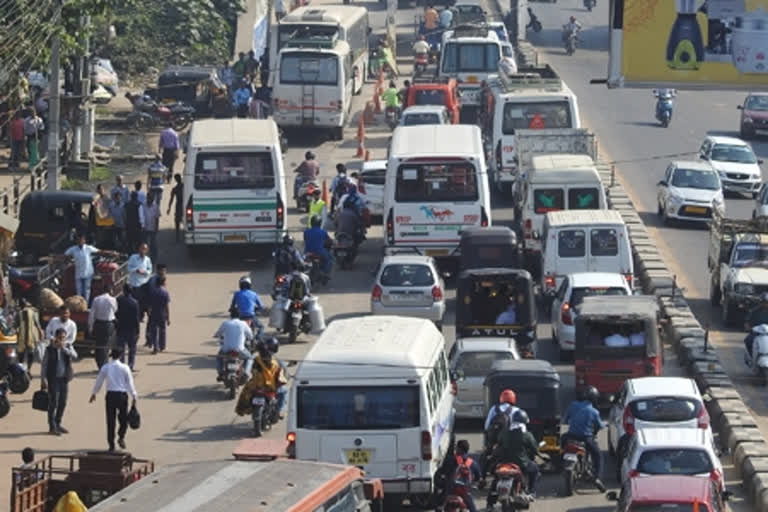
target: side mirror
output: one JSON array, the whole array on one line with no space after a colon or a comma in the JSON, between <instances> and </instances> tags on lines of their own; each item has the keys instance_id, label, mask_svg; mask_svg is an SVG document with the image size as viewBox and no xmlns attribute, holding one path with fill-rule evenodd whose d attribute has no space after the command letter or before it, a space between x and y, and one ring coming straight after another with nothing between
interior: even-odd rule
<instances>
[{"instance_id":1,"label":"side mirror","mask_svg":"<svg viewBox=\"0 0 768 512\"><path fill-rule=\"evenodd\" d=\"M616 492L617 491L608 491L610 492L606 493L606 498L610 501L618 501L618 496Z\"/></svg>"},{"instance_id":2,"label":"side mirror","mask_svg":"<svg viewBox=\"0 0 768 512\"><path fill-rule=\"evenodd\" d=\"M708 160L708 156L707 158L706 154L702 153L700 155L700 159L704 160Z\"/></svg>"},{"instance_id":3,"label":"side mirror","mask_svg":"<svg viewBox=\"0 0 768 512\"><path fill-rule=\"evenodd\" d=\"M743 106L742 105L738 105L736 108L739 110L743 110Z\"/></svg>"},{"instance_id":4,"label":"side mirror","mask_svg":"<svg viewBox=\"0 0 768 512\"><path fill-rule=\"evenodd\" d=\"M666 181L662 180L661 180L656 184L659 186L667 186L667 185Z\"/></svg>"}]
</instances>

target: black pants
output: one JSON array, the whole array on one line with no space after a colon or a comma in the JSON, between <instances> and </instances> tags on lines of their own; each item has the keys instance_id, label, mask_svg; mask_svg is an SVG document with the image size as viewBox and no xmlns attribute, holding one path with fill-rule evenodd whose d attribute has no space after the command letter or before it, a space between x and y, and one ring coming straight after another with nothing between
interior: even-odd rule
<instances>
[{"instance_id":1,"label":"black pants","mask_svg":"<svg viewBox=\"0 0 768 512\"><path fill-rule=\"evenodd\" d=\"M57 377L48 381L49 402L48 413L49 430L55 430L60 426L66 405L68 394L68 379L65 377Z\"/></svg>"},{"instance_id":2,"label":"black pants","mask_svg":"<svg viewBox=\"0 0 768 512\"><path fill-rule=\"evenodd\" d=\"M140 244L142 240L142 232L140 228L131 228L127 230L127 252L132 253L137 251Z\"/></svg>"},{"instance_id":3,"label":"black pants","mask_svg":"<svg viewBox=\"0 0 768 512\"><path fill-rule=\"evenodd\" d=\"M112 391L108 391L106 395L106 401L107 441L110 450L115 450L115 445L114 440L115 436L116 416L119 423L118 432L118 438L123 440L127 431L128 399L128 395L126 392Z\"/></svg>"},{"instance_id":4,"label":"black pants","mask_svg":"<svg viewBox=\"0 0 768 512\"><path fill-rule=\"evenodd\" d=\"M174 171L174 166L177 156L177 149L165 149L164 147L162 154L162 164L167 168L166 175L166 183L170 182L170 178Z\"/></svg>"},{"instance_id":5,"label":"black pants","mask_svg":"<svg viewBox=\"0 0 768 512\"><path fill-rule=\"evenodd\" d=\"M94 358L98 367L100 368L107 362L107 353L113 342L114 332L114 323L109 321L103 321L97 320L94 324L93 331L96 347L94 350Z\"/></svg>"}]
</instances>

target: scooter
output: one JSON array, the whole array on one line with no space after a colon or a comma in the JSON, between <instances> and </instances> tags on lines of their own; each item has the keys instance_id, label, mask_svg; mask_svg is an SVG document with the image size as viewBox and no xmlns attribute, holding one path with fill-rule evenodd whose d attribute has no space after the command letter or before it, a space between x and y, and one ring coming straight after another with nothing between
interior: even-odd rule
<instances>
[{"instance_id":1,"label":"scooter","mask_svg":"<svg viewBox=\"0 0 768 512\"><path fill-rule=\"evenodd\" d=\"M752 328L752 332L755 336L753 340L751 357L745 346L744 353L744 362L752 371L755 376L759 377L763 385L768 385L768 325L764 324L760 324Z\"/></svg>"},{"instance_id":2,"label":"scooter","mask_svg":"<svg viewBox=\"0 0 768 512\"><path fill-rule=\"evenodd\" d=\"M336 243L334 247L334 258L342 269L347 269L351 268L357 255L358 249L358 245L352 236L346 233L336 233Z\"/></svg>"},{"instance_id":3,"label":"scooter","mask_svg":"<svg viewBox=\"0 0 768 512\"><path fill-rule=\"evenodd\" d=\"M653 89L653 93L657 100L655 110L655 114L656 120L660 122L663 127L668 127L671 121L673 110L673 99L676 95L676 89Z\"/></svg>"},{"instance_id":4,"label":"scooter","mask_svg":"<svg viewBox=\"0 0 768 512\"><path fill-rule=\"evenodd\" d=\"M590 482L594 481L594 477L592 473L592 460L584 442L573 440L568 440L563 455L563 472L565 483L565 492L566 496L573 496L577 482Z\"/></svg>"},{"instance_id":5,"label":"scooter","mask_svg":"<svg viewBox=\"0 0 768 512\"><path fill-rule=\"evenodd\" d=\"M251 399L252 409L252 419L254 427L254 437L261 437L262 433L271 429L272 425L276 424L279 419L276 397L275 393L264 390L259 390L254 393Z\"/></svg>"},{"instance_id":6,"label":"scooter","mask_svg":"<svg viewBox=\"0 0 768 512\"><path fill-rule=\"evenodd\" d=\"M281 294L287 280L288 276L287 274L280 274L275 277L273 283L273 289L272 287L271 297L275 302Z\"/></svg>"},{"instance_id":7,"label":"scooter","mask_svg":"<svg viewBox=\"0 0 768 512\"><path fill-rule=\"evenodd\" d=\"M398 126L399 122L399 113L397 107L387 107L385 113L385 121L389 128L393 131Z\"/></svg>"},{"instance_id":8,"label":"scooter","mask_svg":"<svg viewBox=\"0 0 768 512\"><path fill-rule=\"evenodd\" d=\"M299 333L309 333L312 328L311 319L303 300L292 300L288 302L288 310L285 319L285 325L283 329L288 335L288 343L295 343Z\"/></svg>"},{"instance_id":9,"label":"scooter","mask_svg":"<svg viewBox=\"0 0 768 512\"><path fill-rule=\"evenodd\" d=\"M316 180L309 180L301 183L298 190L296 201L297 209L308 214L310 202L315 191L321 187Z\"/></svg>"},{"instance_id":10,"label":"scooter","mask_svg":"<svg viewBox=\"0 0 768 512\"><path fill-rule=\"evenodd\" d=\"M322 264L322 256L314 253L307 253L304 258L310 266L308 274L312 285L314 287L321 285L327 285L330 279L330 275L323 271Z\"/></svg>"},{"instance_id":11,"label":"scooter","mask_svg":"<svg viewBox=\"0 0 768 512\"><path fill-rule=\"evenodd\" d=\"M414 75L419 76L426 72L429 61L430 58L428 54L419 53L414 55Z\"/></svg>"},{"instance_id":12,"label":"scooter","mask_svg":"<svg viewBox=\"0 0 768 512\"><path fill-rule=\"evenodd\" d=\"M591 12L592 10L596 5L596 0L584 0L584 6L587 10Z\"/></svg>"},{"instance_id":13,"label":"scooter","mask_svg":"<svg viewBox=\"0 0 768 512\"><path fill-rule=\"evenodd\" d=\"M503 512L525 509L529 508L530 501L524 492L523 485L523 477L520 468L516 464L510 463L502 463L497 466L494 471L496 483L492 493L495 494Z\"/></svg>"},{"instance_id":14,"label":"scooter","mask_svg":"<svg viewBox=\"0 0 768 512\"><path fill-rule=\"evenodd\" d=\"M566 53L570 56L574 54L578 44L578 30L568 30L567 25L563 25L563 35L562 35L565 47Z\"/></svg>"},{"instance_id":15,"label":"scooter","mask_svg":"<svg viewBox=\"0 0 768 512\"><path fill-rule=\"evenodd\" d=\"M224 359L223 371L221 377L221 381L228 390L228 399L235 399L237 388L244 385L247 380L244 368L244 364L238 351L233 351L220 356Z\"/></svg>"}]
</instances>

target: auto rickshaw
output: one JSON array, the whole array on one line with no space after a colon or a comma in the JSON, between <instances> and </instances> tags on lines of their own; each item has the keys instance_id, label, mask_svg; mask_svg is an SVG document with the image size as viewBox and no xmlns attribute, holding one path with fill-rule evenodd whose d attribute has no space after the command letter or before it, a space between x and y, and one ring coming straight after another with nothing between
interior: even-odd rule
<instances>
[{"instance_id":1,"label":"auto rickshaw","mask_svg":"<svg viewBox=\"0 0 768 512\"><path fill-rule=\"evenodd\" d=\"M507 227L501 226L471 227L462 231L459 247L460 251L460 269L464 270L480 268L508 268L517 269L523 267L517 237L514 231Z\"/></svg>"},{"instance_id":2,"label":"auto rickshaw","mask_svg":"<svg viewBox=\"0 0 768 512\"><path fill-rule=\"evenodd\" d=\"M487 337L506 337L515 339L520 355L525 358L534 358L537 320L532 278L526 270L505 268L481 268L462 271L458 276L456 310L456 338Z\"/></svg>"},{"instance_id":3,"label":"auto rickshaw","mask_svg":"<svg viewBox=\"0 0 768 512\"><path fill-rule=\"evenodd\" d=\"M577 315L575 323L575 377L577 386L594 386L601 392L601 404L607 405L611 396L618 393L627 379L649 376L661 376L663 364L663 349L660 334L660 312L656 296L589 296L576 308Z\"/></svg>"},{"instance_id":4,"label":"auto rickshaw","mask_svg":"<svg viewBox=\"0 0 768 512\"><path fill-rule=\"evenodd\" d=\"M528 429L540 444L539 450L549 455L550 462L556 469L560 455L561 413L559 389L560 385L560 376L548 361L535 359L527 360L499 360L494 363L484 381L484 407L486 416L491 408L498 404L499 396L503 390L510 389L515 392L517 399L516 405L526 411L530 419Z\"/></svg>"},{"instance_id":5,"label":"auto rickshaw","mask_svg":"<svg viewBox=\"0 0 768 512\"><path fill-rule=\"evenodd\" d=\"M157 88L153 94L158 102L163 103L183 102L195 108L195 115L199 117L214 116L218 117L231 115L232 113L227 87L219 80L216 69L212 67L192 66L171 66L162 72L158 77Z\"/></svg>"}]
</instances>

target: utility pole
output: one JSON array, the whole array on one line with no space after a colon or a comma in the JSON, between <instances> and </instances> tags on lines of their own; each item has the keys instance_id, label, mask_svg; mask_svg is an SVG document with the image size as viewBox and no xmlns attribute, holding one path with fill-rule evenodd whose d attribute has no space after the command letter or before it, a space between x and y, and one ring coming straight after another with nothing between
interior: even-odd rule
<instances>
[{"instance_id":1,"label":"utility pole","mask_svg":"<svg viewBox=\"0 0 768 512\"><path fill-rule=\"evenodd\" d=\"M47 176L47 189L55 191L59 189L59 182L58 175L60 166L59 157L60 108L60 88L59 84L60 70L60 38L57 32L53 37L51 53L49 85L49 133L48 137ZM61 9L61 0L57 3Z\"/></svg>"},{"instance_id":2,"label":"utility pole","mask_svg":"<svg viewBox=\"0 0 768 512\"><path fill-rule=\"evenodd\" d=\"M83 69L82 92L83 97L89 97L91 89L90 40L89 32L91 24L91 20L90 16L83 16L81 20L81 24L84 35L82 42L83 48ZM82 127L81 152L86 155L86 160L88 160L93 150L94 127L95 121L94 117L95 109L90 101L81 104L85 111L85 121ZM80 159L80 153L77 158Z\"/></svg>"}]
</instances>

